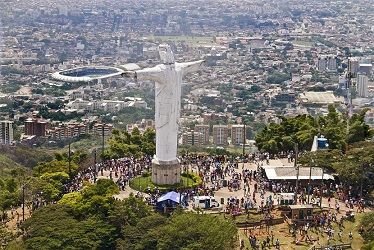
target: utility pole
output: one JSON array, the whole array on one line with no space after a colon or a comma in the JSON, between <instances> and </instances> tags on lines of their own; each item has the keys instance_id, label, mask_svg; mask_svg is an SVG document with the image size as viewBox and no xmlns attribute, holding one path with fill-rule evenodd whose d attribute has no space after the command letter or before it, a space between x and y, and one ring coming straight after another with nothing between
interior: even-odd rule
<instances>
[{"instance_id":1,"label":"utility pole","mask_svg":"<svg viewBox=\"0 0 374 250\"><path fill-rule=\"evenodd\" d=\"M361 167L361 176L360 191L360 199L364 198L363 197L363 189L364 173L364 164L362 164Z\"/></svg>"},{"instance_id":2,"label":"utility pole","mask_svg":"<svg viewBox=\"0 0 374 250\"><path fill-rule=\"evenodd\" d=\"M322 204L323 194L323 181L324 173L324 169L322 166L322 177L321 181L320 196L320 208L322 208Z\"/></svg>"},{"instance_id":3,"label":"utility pole","mask_svg":"<svg viewBox=\"0 0 374 250\"><path fill-rule=\"evenodd\" d=\"M71 179L71 141L69 138L68 151L68 166L69 176Z\"/></svg>"},{"instance_id":4,"label":"utility pole","mask_svg":"<svg viewBox=\"0 0 374 250\"><path fill-rule=\"evenodd\" d=\"M97 158L96 160L97 155L96 148L94 150L94 166L95 170L94 177L94 182L96 182L96 179L98 175Z\"/></svg>"},{"instance_id":5,"label":"utility pole","mask_svg":"<svg viewBox=\"0 0 374 250\"><path fill-rule=\"evenodd\" d=\"M297 171L296 176L296 183L294 199L295 199L295 204L297 204L298 187L299 183L299 168L297 164L298 158L298 145L299 144L295 143L295 152L294 167L295 167Z\"/></svg>"},{"instance_id":6,"label":"utility pole","mask_svg":"<svg viewBox=\"0 0 374 250\"><path fill-rule=\"evenodd\" d=\"M23 184L22 189L22 205L23 203L22 208L22 221L25 221L25 184Z\"/></svg>"},{"instance_id":7,"label":"utility pole","mask_svg":"<svg viewBox=\"0 0 374 250\"><path fill-rule=\"evenodd\" d=\"M94 162L95 172L97 173L98 172L97 161L97 151L95 147L94 152Z\"/></svg>"},{"instance_id":8,"label":"utility pole","mask_svg":"<svg viewBox=\"0 0 374 250\"><path fill-rule=\"evenodd\" d=\"M245 122L243 122L244 126L243 131L243 144L242 153L243 159L244 161L245 151L246 137L246 127Z\"/></svg>"},{"instance_id":9,"label":"utility pole","mask_svg":"<svg viewBox=\"0 0 374 250\"><path fill-rule=\"evenodd\" d=\"M103 123L102 126L102 161L104 161L104 152L105 142L105 138L104 131L105 123Z\"/></svg>"}]
</instances>

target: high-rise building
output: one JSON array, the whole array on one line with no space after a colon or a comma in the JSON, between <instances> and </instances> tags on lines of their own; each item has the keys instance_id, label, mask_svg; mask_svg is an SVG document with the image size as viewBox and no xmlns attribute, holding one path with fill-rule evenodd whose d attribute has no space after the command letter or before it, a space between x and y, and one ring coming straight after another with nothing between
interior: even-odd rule
<instances>
[{"instance_id":1,"label":"high-rise building","mask_svg":"<svg viewBox=\"0 0 374 250\"><path fill-rule=\"evenodd\" d=\"M352 58L349 60L348 67L348 72L352 74L352 77L356 77L356 75L359 69L359 63L360 63L358 58Z\"/></svg>"},{"instance_id":2,"label":"high-rise building","mask_svg":"<svg viewBox=\"0 0 374 250\"><path fill-rule=\"evenodd\" d=\"M104 124L96 123L93 127L93 133L96 135L102 136L104 132L104 136L110 136L113 128L113 125L111 124Z\"/></svg>"},{"instance_id":3,"label":"high-rise building","mask_svg":"<svg viewBox=\"0 0 374 250\"><path fill-rule=\"evenodd\" d=\"M318 58L317 67L318 71L323 71L321 72L328 71L336 71L337 69L337 61L335 56L333 55L323 55L325 56L321 56Z\"/></svg>"},{"instance_id":4,"label":"high-rise building","mask_svg":"<svg viewBox=\"0 0 374 250\"><path fill-rule=\"evenodd\" d=\"M201 143L200 144L201 137L202 137L200 133L195 131L191 131L183 133L182 140L184 145L200 145Z\"/></svg>"},{"instance_id":5,"label":"high-rise building","mask_svg":"<svg viewBox=\"0 0 374 250\"><path fill-rule=\"evenodd\" d=\"M56 140L64 139L81 136L82 135L88 134L88 126L82 123L68 123L66 124L61 124L57 127L56 127L49 131L49 133L53 139L58 139Z\"/></svg>"},{"instance_id":6,"label":"high-rise building","mask_svg":"<svg viewBox=\"0 0 374 250\"><path fill-rule=\"evenodd\" d=\"M216 145L227 145L228 141L228 129L227 125L214 125L213 128L213 143Z\"/></svg>"},{"instance_id":7,"label":"high-rise building","mask_svg":"<svg viewBox=\"0 0 374 250\"><path fill-rule=\"evenodd\" d=\"M336 71L337 69L337 61L335 56L328 56L327 61L327 70L330 71Z\"/></svg>"},{"instance_id":8,"label":"high-rise building","mask_svg":"<svg viewBox=\"0 0 374 250\"><path fill-rule=\"evenodd\" d=\"M319 57L318 60L317 67L318 71L325 71L327 66L327 62L326 57Z\"/></svg>"},{"instance_id":9,"label":"high-rise building","mask_svg":"<svg viewBox=\"0 0 374 250\"><path fill-rule=\"evenodd\" d=\"M194 131L199 133L201 139L200 144L204 145L209 144L209 125L195 125Z\"/></svg>"},{"instance_id":10,"label":"high-rise building","mask_svg":"<svg viewBox=\"0 0 374 250\"><path fill-rule=\"evenodd\" d=\"M232 125L231 130L231 143L234 145L239 145L244 143L245 141L245 130L244 125Z\"/></svg>"},{"instance_id":11,"label":"high-rise building","mask_svg":"<svg viewBox=\"0 0 374 250\"><path fill-rule=\"evenodd\" d=\"M14 129L13 128L13 121L0 121L0 144L4 144L8 145L13 143L14 139L13 138Z\"/></svg>"},{"instance_id":12,"label":"high-rise building","mask_svg":"<svg viewBox=\"0 0 374 250\"><path fill-rule=\"evenodd\" d=\"M360 97L368 97L368 76L367 76L364 74L357 74L357 86L356 84L357 95Z\"/></svg>"},{"instance_id":13,"label":"high-rise building","mask_svg":"<svg viewBox=\"0 0 374 250\"><path fill-rule=\"evenodd\" d=\"M48 121L43 120L39 118L27 118L24 123L25 127L24 131L26 135L45 136L46 136L47 129L49 124L48 125Z\"/></svg>"}]
</instances>

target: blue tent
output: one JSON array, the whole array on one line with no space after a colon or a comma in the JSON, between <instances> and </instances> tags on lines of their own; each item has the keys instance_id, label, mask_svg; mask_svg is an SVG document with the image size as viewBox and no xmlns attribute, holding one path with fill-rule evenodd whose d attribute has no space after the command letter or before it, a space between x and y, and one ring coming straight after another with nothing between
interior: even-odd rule
<instances>
[{"instance_id":1,"label":"blue tent","mask_svg":"<svg viewBox=\"0 0 374 250\"><path fill-rule=\"evenodd\" d=\"M156 206L157 210L164 211L166 207L168 209L177 207L180 203L180 198L183 202L183 198L185 198L179 193L172 191L171 191L157 199L157 201Z\"/></svg>"}]
</instances>

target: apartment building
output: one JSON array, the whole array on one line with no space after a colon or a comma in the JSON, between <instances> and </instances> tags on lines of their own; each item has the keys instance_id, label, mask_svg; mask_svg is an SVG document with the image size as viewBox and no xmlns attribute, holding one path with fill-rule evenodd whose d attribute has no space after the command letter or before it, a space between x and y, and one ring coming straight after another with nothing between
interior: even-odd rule
<instances>
[{"instance_id":1,"label":"apartment building","mask_svg":"<svg viewBox=\"0 0 374 250\"><path fill-rule=\"evenodd\" d=\"M214 125L213 128L213 143L216 145L227 145L228 143L228 126L226 125Z\"/></svg>"},{"instance_id":2,"label":"apartment building","mask_svg":"<svg viewBox=\"0 0 374 250\"><path fill-rule=\"evenodd\" d=\"M200 134L201 139L199 144L206 145L210 143L209 136L209 125L195 125L194 131Z\"/></svg>"},{"instance_id":3,"label":"apartment building","mask_svg":"<svg viewBox=\"0 0 374 250\"><path fill-rule=\"evenodd\" d=\"M4 144L7 145L12 144L14 140L13 137L14 130L13 127L13 121L0 121L0 144Z\"/></svg>"},{"instance_id":4,"label":"apartment building","mask_svg":"<svg viewBox=\"0 0 374 250\"><path fill-rule=\"evenodd\" d=\"M245 129L244 125L232 125L231 130L231 143L234 145L239 145L244 143L245 139Z\"/></svg>"}]
</instances>

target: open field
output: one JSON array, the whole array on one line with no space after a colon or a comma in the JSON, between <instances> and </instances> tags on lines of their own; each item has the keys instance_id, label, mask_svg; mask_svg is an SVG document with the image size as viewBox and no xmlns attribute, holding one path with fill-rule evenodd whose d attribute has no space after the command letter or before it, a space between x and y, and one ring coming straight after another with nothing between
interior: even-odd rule
<instances>
[{"instance_id":1,"label":"open field","mask_svg":"<svg viewBox=\"0 0 374 250\"><path fill-rule=\"evenodd\" d=\"M304 39L306 40L296 40L292 42L293 44L297 46L297 45L307 47L312 47L314 46L314 42L308 39Z\"/></svg>"},{"instance_id":2,"label":"open field","mask_svg":"<svg viewBox=\"0 0 374 250\"><path fill-rule=\"evenodd\" d=\"M192 45L203 44L215 44L212 37L194 36L152 36L147 38L154 40L158 40L162 42L185 42Z\"/></svg>"}]
</instances>

